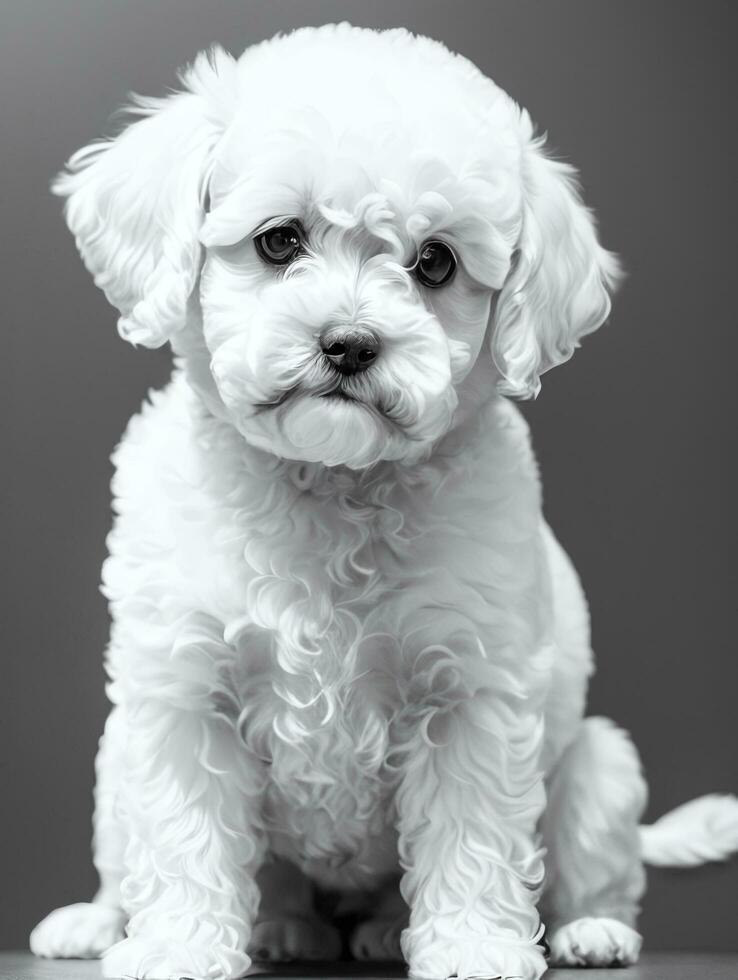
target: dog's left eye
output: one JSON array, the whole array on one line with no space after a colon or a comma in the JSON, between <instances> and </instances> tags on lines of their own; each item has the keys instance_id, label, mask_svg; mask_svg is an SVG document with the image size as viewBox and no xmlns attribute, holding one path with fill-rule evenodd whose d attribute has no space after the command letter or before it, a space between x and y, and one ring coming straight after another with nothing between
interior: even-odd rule
<instances>
[{"instance_id":1,"label":"dog's left eye","mask_svg":"<svg viewBox=\"0 0 738 980\"><path fill-rule=\"evenodd\" d=\"M420 249L414 271L418 280L427 287L436 288L446 284L453 278L457 265L457 260L454 252L444 241L434 240L423 243Z\"/></svg>"},{"instance_id":2,"label":"dog's left eye","mask_svg":"<svg viewBox=\"0 0 738 980\"><path fill-rule=\"evenodd\" d=\"M289 224L268 229L254 238L256 250L262 260L269 264L281 266L287 264L293 260L301 250L303 243L303 237L300 227L295 224Z\"/></svg>"}]
</instances>

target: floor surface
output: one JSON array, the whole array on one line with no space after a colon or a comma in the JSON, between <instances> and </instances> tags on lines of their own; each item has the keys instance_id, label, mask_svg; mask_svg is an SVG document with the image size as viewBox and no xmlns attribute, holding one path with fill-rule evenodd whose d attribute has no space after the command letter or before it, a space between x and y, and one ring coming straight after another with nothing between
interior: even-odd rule
<instances>
[{"instance_id":1,"label":"floor surface","mask_svg":"<svg viewBox=\"0 0 738 980\"><path fill-rule=\"evenodd\" d=\"M738 953L670 953L645 953L640 964L634 967L611 970L589 969L585 971L573 969L555 969L546 973L547 980L738 980ZM39 959L26 952L0 952L0 980L89 980L100 976L99 961L82 961L78 960L56 961ZM343 980L347 978L365 980L393 980L406 976L396 965L369 965L333 962L325 964L293 965L254 975L294 979L307 978L311 980Z\"/></svg>"}]
</instances>

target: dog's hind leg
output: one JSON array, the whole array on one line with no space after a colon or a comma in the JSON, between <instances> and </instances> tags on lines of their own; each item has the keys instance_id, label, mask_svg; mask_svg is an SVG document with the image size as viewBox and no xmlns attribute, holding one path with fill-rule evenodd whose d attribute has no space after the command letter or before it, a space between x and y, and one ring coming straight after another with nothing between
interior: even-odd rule
<instances>
[{"instance_id":1,"label":"dog's hind leg","mask_svg":"<svg viewBox=\"0 0 738 980\"><path fill-rule=\"evenodd\" d=\"M120 887L124 872L124 854L126 839L125 823L117 809L119 775L121 771L121 757L125 739L123 709L115 706L108 717L96 759L95 807L93 821L93 860L100 878L100 888L91 903L78 903L57 909L48 915L33 931L30 938L30 947L36 955L55 958L97 958L123 937L126 917L121 909Z\"/></svg>"},{"instance_id":2,"label":"dog's hind leg","mask_svg":"<svg viewBox=\"0 0 738 980\"><path fill-rule=\"evenodd\" d=\"M547 885L542 903L548 928L547 936L553 962L564 965L606 966L632 964L637 960L642 939L634 929L645 881L639 838L639 820L646 801L646 790L637 753L627 734L605 718L587 718L555 769L550 782L548 805L540 825L547 850Z\"/></svg>"},{"instance_id":3,"label":"dog's hind leg","mask_svg":"<svg viewBox=\"0 0 738 980\"><path fill-rule=\"evenodd\" d=\"M408 927L409 910L400 892L398 880L392 880L374 897L372 915L359 923L353 931L350 941L351 951L356 960L375 961L402 961L401 937L403 930Z\"/></svg>"},{"instance_id":4,"label":"dog's hind leg","mask_svg":"<svg viewBox=\"0 0 738 980\"><path fill-rule=\"evenodd\" d=\"M289 861L277 859L262 865L256 879L261 895L258 916L251 935L248 951L253 959L260 962L282 962L296 960L334 960L340 956L342 943L338 930L319 916L313 907L313 883Z\"/></svg>"}]
</instances>

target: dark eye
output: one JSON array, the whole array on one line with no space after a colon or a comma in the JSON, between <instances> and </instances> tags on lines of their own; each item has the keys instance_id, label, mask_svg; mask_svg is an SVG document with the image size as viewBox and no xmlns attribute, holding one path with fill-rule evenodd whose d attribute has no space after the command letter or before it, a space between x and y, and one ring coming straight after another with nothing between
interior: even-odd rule
<instances>
[{"instance_id":1,"label":"dark eye","mask_svg":"<svg viewBox=\"0 0 738 980\"><path fill-rule=\"evenodd\" d=\"M303 243L302 229L296 224L289 224L268 229L254 238L255 248L262 260L269 264L280 266L285 265L292 261L300 251Z\"/></svg>"},{"instance_id":2,"label":"dark eye","mask_svg":"<svg viewBox=\"0 0 738 980\"><path fill-rule=\"evenodd\" d=\"M436 288L446 284L453 278L457 265L456 256L450 247L442 241L428 241L421 246L414 272L417 278L425 287Z\"/></svg>"}]
</instances>

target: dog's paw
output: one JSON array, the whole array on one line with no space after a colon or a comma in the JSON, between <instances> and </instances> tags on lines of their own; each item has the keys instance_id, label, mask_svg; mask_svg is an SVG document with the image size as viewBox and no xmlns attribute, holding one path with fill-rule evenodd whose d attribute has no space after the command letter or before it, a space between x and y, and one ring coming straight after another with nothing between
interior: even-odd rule
<instances>
[{"instance_id":1,"label":"dog's paw","mask_svg":"<svg viewBox=\"0 0 738 980\"><path fill-rule=\"evenodd\" d=\"M408 977L428 980L447 980L452 977L462 980L538 980L546 971L547 965L542 949L538 946L507 943L503 940L481 939L477 936L464 937L458 936L450 941L437 941L427 947L419 943L416 950L407 950L413 943L402 941L408 962Z\"/></svg>"},{"instance_id":2,"label":"dog's paw","mask_svg":"<svg viewBox=\"0 0 738 980\"><path fill-rule=\"evenodd\" d=\"M102 960L102 976L110 978L135 978L139 980L202 980L233 980L243 977L251 964L251 960L245 952L216 943L210 944L184 943L139 935L123 940L107 951Z\"/></svg>"},{"instance_id":3,"label":"dog's paw","mask_svg":"<svg viewBox=\"0 0 738 980\"><path fill-rule=\"evenodd\" d=\"M286 914L278 916L272 916L255 924L248 948L253 959L260 962L283 962L293 960L335 960L340 956L342 943L339 932L332 926L317 918Z\"/></svg>"},{"instance_id":4,"label":"dog's paw","mask_svg":"<svg viewBox=\"0 0 738 980\"><path fill-rule=\"evenodd\" d=\"M549 941L552 964L564 966L589 966L604 967L612 965L628 966L635 963L638 959L642 941L641 936L633 929L624 923L610 918L587 917L576 920L553 931Z\"/></svg>"},{"instance_id":5,"label":"dog's paw","mask_svg":"<svg viewBox=\"0 0 738 980\"><path fill-rule=\"evenodd\" d=\"M98 958L110 947L123 938L126 918L123 912L113 907L91 903L78 903L54 910L36 926L30 935L29 944L31 950L35 955L50 958Z\"/></svg>"},{"instance_id":6,"label":"dog's paw","mask_svg":"<svg viewBox=\"0 0 738 980\"><path fill-rule=\"evenodd\" d=\"M352 933L350 941L351 952L355 959L366 961L403 961L400 938L407 921L394 917L376 917L361 922Z\"/></svg>"}]
</instances>

